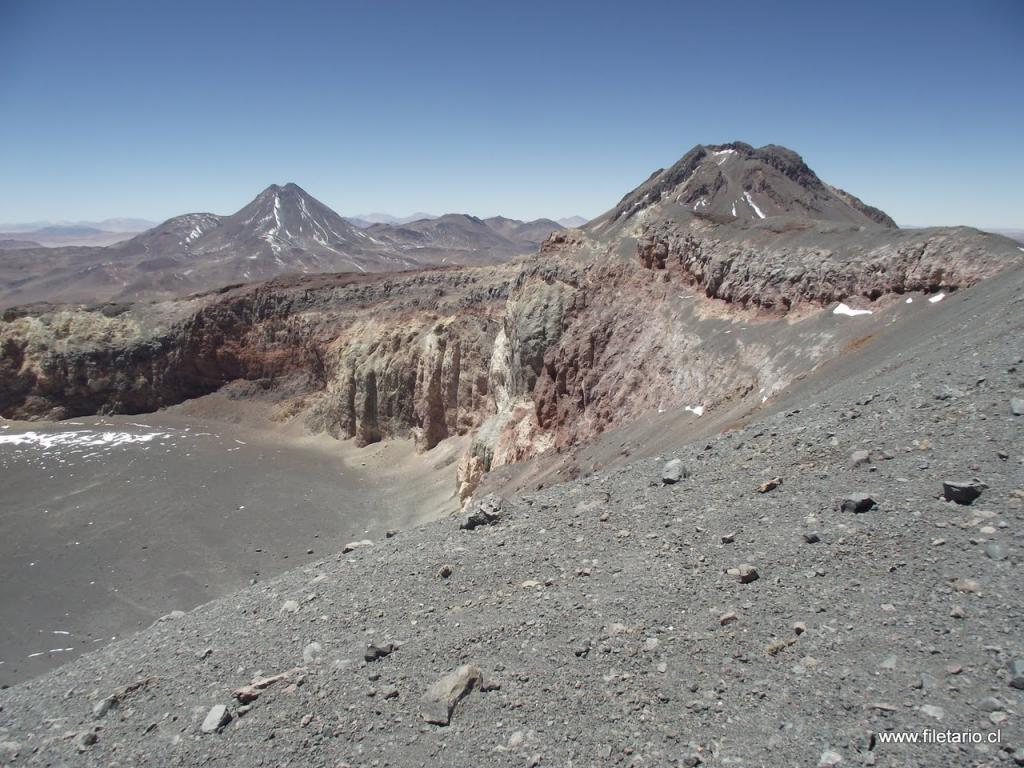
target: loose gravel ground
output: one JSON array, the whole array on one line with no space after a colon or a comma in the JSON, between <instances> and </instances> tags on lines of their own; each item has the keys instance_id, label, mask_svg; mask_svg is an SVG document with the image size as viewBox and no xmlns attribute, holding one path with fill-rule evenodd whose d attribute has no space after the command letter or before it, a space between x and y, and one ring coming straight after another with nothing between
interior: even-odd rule
<instances>
[{"instance_id":1,"label":"loose gravel ground","mask_svg":"<svg viewBox=\"0 0 1024 768\"><path fill-rule=\"evenodd\" d=\"M693 766L1003 766L1023 763L1024 663L1021 561L1024 557L1024 417L1013 415L1010 400L1024 392L1024 308L1021 276L1017 274L946 299L959 329L910 338L899 352L862 350L797 386L788 397L742 428L583 480L504 500L498 521L466 530L453 518L398 533L253 586L75 660L58 670L0 693L0 759L9 765L504 766ZM997 744L888 744L884 734L928 730L997 733ZM970 506L944 500L942 481L977 481L987 486ZM436 725L438 702L422 698L441 677L468 665L441 686L452 705L449 725ZM866 494L876 503L864 512L840 511L850 494ZM664 464L680 458L690 475L665 485Z\"/></svg>"}]
</instances>

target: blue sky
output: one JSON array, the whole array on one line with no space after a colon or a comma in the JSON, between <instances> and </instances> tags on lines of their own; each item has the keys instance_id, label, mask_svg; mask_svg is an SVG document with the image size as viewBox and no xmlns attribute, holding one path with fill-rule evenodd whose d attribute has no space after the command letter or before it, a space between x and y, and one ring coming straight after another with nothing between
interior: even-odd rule
<instances>
[{"instance_id":1,"label":"blue sky","mask_svg":"<svg viewBox=\"0 0 1024 768\"><path fill-rule=\"evenodd\" d=\"M597 215L656 169L672 163L694 144L742 140L755 145L778 143L794 148L825 179L884 209L902 223L1024 227L1024 1L834 2L466 2L144 2L0 0L0 222L137 216L158 219L189 211L234 212L270 183L294 181L341 213L447 211L519 217Z\"/></svg>"}]
</instances>

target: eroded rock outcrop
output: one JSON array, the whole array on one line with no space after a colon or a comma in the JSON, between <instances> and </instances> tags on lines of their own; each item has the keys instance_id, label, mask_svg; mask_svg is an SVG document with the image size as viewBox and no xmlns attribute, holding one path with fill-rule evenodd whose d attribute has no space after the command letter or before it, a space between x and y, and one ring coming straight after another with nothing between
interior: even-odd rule
<instances>
[{"instance_id":1,"label":"eroded rock outcrop","mask_svg":"<svg viewBox=\"0 0 1024 768\"><path fill-rule=\"evenodd\" d=\"M413 435L422 449L474 427L489 408L487 372L492 344L499 327L512 270L472 269L438 270L389 277L340 275L278 280L256 286L238 288L188 301L139 306L110 318L97 308L60 308L8 313L0 329L0 414L10 418L63 418L82 414L144 412L207 393L237 379L260 382L300 401L310 427L367 444L388 436Z\"/></svg>"}]
</instances>

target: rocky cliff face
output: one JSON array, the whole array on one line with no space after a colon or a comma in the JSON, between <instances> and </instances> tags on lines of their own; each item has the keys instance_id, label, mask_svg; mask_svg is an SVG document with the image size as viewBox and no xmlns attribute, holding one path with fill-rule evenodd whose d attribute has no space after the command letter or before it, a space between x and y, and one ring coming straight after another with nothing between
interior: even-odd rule
<instances>
[{"instance_id":1,"label":"rocky cliff face","mask_svg":"<svg viewBox=\"0 0 1024 768\"><path fill-rule=\"evenodd\" d=\"M990 277L1023 257L1016 242L964 228L903 231L890 227L853 197L823 185L793 152L724 145L697 149L626 197L614 211L585 227L553 233L534 257L516 265L444 269L387 276L343 275L289 278L161 304L10 310L0 326L0 415L18 418L60 418L88 413L147 411L203 394L239 378L258 382L289 402L283 413L302 416L309 428L365 445L389 437L411 437L423 451L452 436L472 433L471 445L457 468L458 497L467 500L490 469L578 445L645 414L698 417L739 402L758 404L860 339L855 325L838 323L825 309L839 300L884 313L906 292L947 293ZM701 174L722 174L722 184L744 184L757 175L773 183L755 188L765 196L789 190L788 207L815 206L822 219L785 214L727 218L694 210L685 190Z\"/></svg>"},{"instance_id":2,"label":"rocky cliff face","mask_svg":"<svg viewBox=\"0 0 1024 768\"><path fill-rule=\"evenodd\" d=\"M108 318L101 309L62 309L24 314L9 312L0 330L0 414L10 418L62 418L89 413L131 413L147 411L210 392L235 379L258 381L297 401L294 411L306 411L310 426L367 444L388 436L413 435L424 449L451 435L466 432L489 409L487 367L511 275L499 269L430 271L388 278L345 275L275 281L186 302L137 307Z\"/></svg>"}]
</instances>

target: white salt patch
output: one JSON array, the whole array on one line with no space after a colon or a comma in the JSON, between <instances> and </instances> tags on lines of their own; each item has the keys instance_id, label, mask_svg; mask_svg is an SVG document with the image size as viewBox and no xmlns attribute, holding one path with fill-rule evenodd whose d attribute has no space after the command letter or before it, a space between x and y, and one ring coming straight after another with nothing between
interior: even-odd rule
<instances>
[{"instance_id":1,"label":"white salt patch","mask_svg":"<svg viewBox=\"0 0 1024 768\"><path fill-rule=\"evenodd\" d=\"M937 303L941 301L945 298L945 294L940 292L927 300L931 303Z\"/></svg>"},{"instance_id":2,"label":"white salt patch","mask_svg":"<svg viewBox=\"0 0 1024 768\"><path fill-rule=\"evenodd\" d=\"M853 309L844 303L840 303L833 311L833 314L849 316L868 315L872 314L872 310L857 309Z\"/></svg>"},{"instance_id":3,"label":"white salt patch","mask_svg":"<svg viewBox=\"0 0 1024 768\"><path fill-rule=\"evenodd\" d=\"M702 416L705 410L703 405L698 405L694 406L686 406L684 410L692 413L698 417Z\"/></svg>"}]
</instances>

